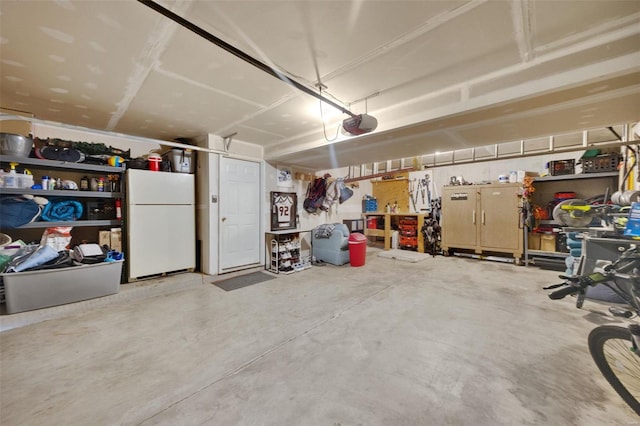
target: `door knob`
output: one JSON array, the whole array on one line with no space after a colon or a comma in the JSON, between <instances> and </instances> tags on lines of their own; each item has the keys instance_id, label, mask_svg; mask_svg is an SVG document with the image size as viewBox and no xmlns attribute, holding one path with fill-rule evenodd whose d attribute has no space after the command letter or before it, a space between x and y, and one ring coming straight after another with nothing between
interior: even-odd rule
<instances>
[{"instance_id":1,"label":"door knob","mask_svg":"<svg viewBox=\"0 0 640 426\"><path fill-rule=\"evenodd\" d=\"M221 221L222 219L222 222L226 221L226 217L222 217Z\"/></svg>"}]
</instances>

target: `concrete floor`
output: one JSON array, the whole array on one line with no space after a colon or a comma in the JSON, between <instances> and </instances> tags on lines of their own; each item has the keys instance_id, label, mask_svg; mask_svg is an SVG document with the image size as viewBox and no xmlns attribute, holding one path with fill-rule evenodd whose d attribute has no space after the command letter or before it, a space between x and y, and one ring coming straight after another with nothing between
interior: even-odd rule
<instances>
[{"instance_id":1,"label":"concrete floor","mask_svg":"<svg viewBox=\"0 0 640 426\"><path fill-rule=\"evenodd\" d=\"M1 425L372 425L637 425L639 420L602 378L588 352L586 336L598 324L619 322L603 314L607 307L587 301L583 310L575 309L573 298L552 302L540 287L557 280L557 273L502 263L452 257L437 257L414 263L376 257L376 251L369 251L365 267L317 267L226 293L210 282L218 277L185 274L142 284L126 284L117 296L37 312L28 326L29 313L1 317Z\"/></svg>"}]
</instances>

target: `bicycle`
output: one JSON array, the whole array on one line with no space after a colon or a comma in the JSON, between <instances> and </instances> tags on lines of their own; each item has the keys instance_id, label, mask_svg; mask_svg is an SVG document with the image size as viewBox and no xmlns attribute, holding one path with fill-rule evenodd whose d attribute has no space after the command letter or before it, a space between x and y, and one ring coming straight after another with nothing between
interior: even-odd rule
<instances>
[{"instance_id":1,"label":"bicycle","mask_svg":"<svg viewBox=\"0 0 640 426\"><path fill-rule=\"evenodd\" d=\"M603 376L628 405L640 416L640 324L635 322L626 327L607 325L599 326L591 331L588 338L588 344L591 355ZM628 307L610 307L609 310L613 316L630 319L640 317L640 246L632 246L620 255L618 259L604 268L604 272L596 272L585 275L568 277L560 276L565 282L543 288L548 289L560 288L547 295L554 300L561 299L569 295L577 295L576 307L581 308L584 302L587 288L596 285L605 285L623 299Z\"/></svg>"}]
</instances>

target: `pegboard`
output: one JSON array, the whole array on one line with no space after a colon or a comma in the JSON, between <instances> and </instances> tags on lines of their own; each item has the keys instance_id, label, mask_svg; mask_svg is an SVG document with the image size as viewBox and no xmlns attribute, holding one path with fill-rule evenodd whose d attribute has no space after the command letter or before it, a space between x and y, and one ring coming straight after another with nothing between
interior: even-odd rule
<instances>
[{"instance_id":1,"label":"pegboard","mask_svg":"<svg viewBox=\"0 0 640 426\"><path fill-rule=\"evenodd\" d=\"M411 212L410 207L409 184L409 180L405 177L399 179L381 180L371 180L373 196L377 199L378 209L379 212L384 212L386 204L388 203L392 205L397 201L399 209L399 213L407 213Z\"/></svg>"}]
</instances>

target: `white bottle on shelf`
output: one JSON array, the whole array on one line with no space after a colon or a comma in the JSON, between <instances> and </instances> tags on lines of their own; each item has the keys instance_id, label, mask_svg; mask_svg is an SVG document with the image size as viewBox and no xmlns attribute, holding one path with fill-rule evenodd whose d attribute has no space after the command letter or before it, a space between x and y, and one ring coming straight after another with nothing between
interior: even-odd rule
<instances>
[{"instance_id":1,"label":"white bottle on shelf","mask_svg":"<svg viewBox=\"0 0 640 426\"><path fill-rule=\"evenodd\" d=\"M16 163L10 163L11 168L9 173L4 175L4 187L7 188L18 188L18 177L15 169Z\"/></svg>"},{"instance_id":2,"label":"white bottle on shelf","mask_svg":"<svg viewBox=\"0 0 640 426\"><path fill-rule=\"evenodd\" d=\"M17 175L18 179L18 187L21 188L27 189L32 187L34 183L33 179L33 175L25 172L26 173Z\"/></svg>"}]
</instances>

